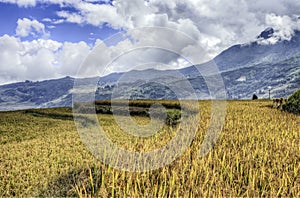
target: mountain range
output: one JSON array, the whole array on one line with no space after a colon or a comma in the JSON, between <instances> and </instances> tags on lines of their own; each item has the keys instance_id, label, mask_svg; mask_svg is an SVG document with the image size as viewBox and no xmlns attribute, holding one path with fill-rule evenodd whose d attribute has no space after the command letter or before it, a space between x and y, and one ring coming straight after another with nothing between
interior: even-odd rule
<instances>
[{"instance_id":1,"label":"mountain range","mask_svg":"<svg viewBox=\"0 0 300 198\"><path fill-rule=\"evenodd\" d=\"M264 31L251 43L235 45L222 52L212 60L206 63L199 65L195 65L177 70L158 70L154 69L140 70L135 70L124 73L113 73L100 78L99 77L82 79L76 79L71 77L37 82L28 81L4 85L0 86L0 110L12 110L30 108L57 107L72 106L72 95L74 91L73 85L77 80L86 84L97 83L97 89L95 95L96 100L111 99L114 92L113 98L150 99L174 99L178 98L175 92L167 85L175 85L180 88L184 98L190 98L189 93L183 85L185 81L190 83L198 99L211 99L210 91L207 85L207 78L217 75L221 76L223 81L227 99L250 99L254 93L260 98L269 98L269 89L272 98L287 97L300 87L300 32L296 30L290 40L279 40L273 44L268 42L276 36L274 29L269 28ZM212 63L216 64L219 70L219 74L211 74L211 76L204 76L197 71L205 68L209 68Z\"/></svg>"}]
</instances>

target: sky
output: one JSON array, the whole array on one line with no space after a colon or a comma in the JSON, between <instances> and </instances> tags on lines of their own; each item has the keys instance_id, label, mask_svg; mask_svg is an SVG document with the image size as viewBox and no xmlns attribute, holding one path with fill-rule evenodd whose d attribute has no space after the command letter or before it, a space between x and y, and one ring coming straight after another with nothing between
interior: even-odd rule
<instances>
[{"instance_id":1,"label":"sky","mask_svg":"<svg viewBox=\"0 0 300 198\"><path fill-rule=\"evenodd\" d=\"M262 0L162 0L81 0L0 0L0 84L29 80L35 81L69 76L73 77L103 75L113 72L127 71L138 68L142 64L149 62L155 62L150 67L156 67L161 70L169 68L176 69L188 66L189 62L181 57L190 56L199 56L200 52L196 50L195 45L200 46L205 50L206 56L198 62L210 60L232 45L253 42L264 29L271 27L275 30L274 37L260 44L275 44L280 39L289 40L296 30L300 30L299 20L300 12L300 0L274 0L270 1ZM141 47L149 45L149 39L151 46L171 46L179 52L179 56L156 49L149 50ZM86 69L83 76L77 72L87 58L91 62L100 63L100 68L92 67ZM193 43L184 39L180 39L169 31L180 32L193 39ZM168 31L151 31L147 28L137 33L136 28L152 27L167 28ZM123 56L103 70L101 63L107 63L123 53ZM90 55L97 50L97 55ZM134 51L129 50L141 48Z\"/></svg>"}]
</instances>

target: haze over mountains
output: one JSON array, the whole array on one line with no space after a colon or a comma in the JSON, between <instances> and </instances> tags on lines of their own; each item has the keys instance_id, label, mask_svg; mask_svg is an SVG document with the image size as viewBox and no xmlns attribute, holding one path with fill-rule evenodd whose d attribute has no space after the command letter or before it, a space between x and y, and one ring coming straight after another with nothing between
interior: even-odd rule
<instances>
[{"instance_id":1,"label":"haze over mountains","mask_svg":"<svg viewBox=\"0 0 300 198\"><path fill-rule=\"evenodd\" d=\"M140 71L135 70L125 73L113 73L107 76L99 78L80 79L87 84L98 83L96 94L96 99L110 99L113 91L117 87L122 91L115 95L119 98L146 99L177 99L176 95L171 89L161 84L175 84L179 85L186 80L190 82L198 99L211 99L209 90L205 80L208 76L202 76L197 69L209 68L210 64L214 61L218 67L223 80L228 99L250 99L255 92L259 98L269 98L269 87L271 87L271 97L287 97L300 87L300 32L296 31L290 40L281 40L276 37L276 33L272 28L268 28L260 34L254 42L232 46L221 53L210 62L177 70L159 70L151 69ZM29 81L4 85L0 86L0 110L11 110L29 108L71 106L72 100L73 86L75 79L70 77L65 78L38 82L33 82ZM176 76L177 73L183 74L182 78ZM190 98L189 93L185 93L185 98Z\"/></svg>"}]
</instances>

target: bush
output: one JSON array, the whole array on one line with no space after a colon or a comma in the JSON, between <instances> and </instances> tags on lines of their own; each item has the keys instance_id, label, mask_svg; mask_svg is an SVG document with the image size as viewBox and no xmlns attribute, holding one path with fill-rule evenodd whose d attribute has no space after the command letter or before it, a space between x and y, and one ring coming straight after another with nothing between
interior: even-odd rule
<instances>
[{"instance_id":1,"label":"bush","mask_svg":"<svg viewBox=\"0 0 300 198\"><path fill-rule=\"evenodd\" d=\"M282 107L283 110L288 112L298 114L300 115L300 89L297 91L289 97L287 101Z\"/></svg>"},{"instance_id":2,"label":"bush","mask_svg":"<svg viewBox=\"0 0 300 198\"><path fill-rule=\"evenodd\" d=\"M181 116L181 111L177 110L171 110L167 111L167 113L166 124L170 126L175 126L180 122Z\"/></svg>"}]
</instances>

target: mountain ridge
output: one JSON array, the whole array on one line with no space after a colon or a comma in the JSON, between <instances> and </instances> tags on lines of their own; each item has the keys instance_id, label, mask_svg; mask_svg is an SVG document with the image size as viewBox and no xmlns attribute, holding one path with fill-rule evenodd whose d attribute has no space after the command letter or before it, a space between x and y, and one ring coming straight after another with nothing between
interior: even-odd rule
<instances>
[{"instance_id":1,"label":"mountain ridge","mask_svg":"<svg viewBox=\"0 0 300 198\"><path fill-rule=\"evenodd\" d=\"M256 41L246 44L240 44L230 47L222 52L211 61L200 65L196 65L176 70L158 70L154 69L144 70L135 70L127 72L112 73L103 77L80 79L83 82L87 84L98 82L96 94L96 99L110 99L114 88L118 87L118 80L124 84L122 92L125 97L135 99L174 99L174 93L170 92L167 88L151 82L179 83L183 80L188 80L194 89L200 99L210 99L209 95L209 91L206 85L205 79L198 71L199 68L205 68L209 69L208 65L214 62L218 67L224 83L228 99L249 99L254 92L262 98L268 98L268 87L272 85L272 97L286 97L291 94L300 86L300 32L297 30L291 40L281 40L274 44L262 44L260 39L270 39L275 31L271 28L264 30L258 37ZM41 107L49 107L72 106L73 84L77 79L68 76L63 78L35 82L29 81L8 84L0 86L0 110L10 110L26 108ZM181 73L186 79L174 78L177 73ZM141 87L134 88L137 84ZM125 95L130 92L132 95Z\"/></svg>"}]
</instances>

